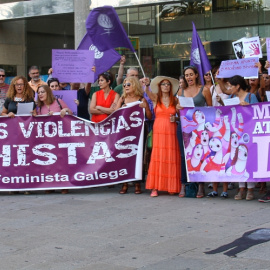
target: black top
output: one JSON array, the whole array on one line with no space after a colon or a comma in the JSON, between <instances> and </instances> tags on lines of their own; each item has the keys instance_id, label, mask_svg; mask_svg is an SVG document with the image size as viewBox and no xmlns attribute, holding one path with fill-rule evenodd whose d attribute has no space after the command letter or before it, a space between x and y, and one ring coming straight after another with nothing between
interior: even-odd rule
<instances>
[{"instance_id":1,"label":"black top","mask_svg":"<svg viewBox=\"0 0 270 270\"><path fill-rule=\"evenodd\" d=\"M90 120L90 117L88 109L89 93L87 96L85 89L86 88L82 88L77 91L77 98L79 102L79 104L77 110L77 116L84 119L89 120Z\"/></svg>"},{"instance_id":2,"label":"black top","mask_svg":"<svg viewBox=\"0 0 270 270\"><path fill-rule=\"evenodd\" d=\"M17 104L20 103L28 103L33 102L34 106L33 104L33 110L36 106L34 100L34 99L27 101L16 101L9 99L11 98L6 98L4 105L4 106L8 111L8 113L13 112L15 114L17 114Z\"/></svg>"}]
</instances>

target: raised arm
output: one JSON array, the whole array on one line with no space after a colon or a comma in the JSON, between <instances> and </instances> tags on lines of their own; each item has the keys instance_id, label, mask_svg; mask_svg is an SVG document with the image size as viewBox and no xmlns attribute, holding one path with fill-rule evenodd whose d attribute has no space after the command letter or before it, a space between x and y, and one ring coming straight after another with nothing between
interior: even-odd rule
<instances>
[{"instance_id":1,"label":"raised arm","mask_svg":"<svg viewBox=\"0 0 270 270\"><path fill-rule=\"evenodd\" d=\"M149 98L156 104L157 98L157 94L152 93L149 88L150 84L150 79L148 78L144 78L145 86L145 91Z\"/></svg>"},{"instance_id":2,"label":"raised arm","mask_svg":"<svg viewBox=\"0 0 270 270\"><path fill-rule=\"evenodd\" d=\"M123 82L124 66L124 65L126 61L125 55L121 56L119 69L118 69L117 84L118 85L122 83Z\"/></svg>"}]
</instances>

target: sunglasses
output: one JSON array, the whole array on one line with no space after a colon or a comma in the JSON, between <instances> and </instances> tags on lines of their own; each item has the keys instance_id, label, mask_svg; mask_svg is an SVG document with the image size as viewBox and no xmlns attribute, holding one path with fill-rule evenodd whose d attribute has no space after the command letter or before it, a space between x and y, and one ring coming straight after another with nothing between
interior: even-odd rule
<instances>
[{"instance_id":1,"label":"sunglasses","mask_svg":"<svg viewBox=\"0 0 270 270\"><path fill-rule=\"evenodd\" d=\"M5 75L1 75L0 73L0 77L5 77Z\"/></svg>"},{"instance_id":2,"label":"sunglasses","mask_svg":"<svg viewBox=\"0 0 270 270\"><path fill-rule=\"evenodd\" d=\"M206 74L203 75L205 76L210 76L210 73L206 73Z\"/></svg>"},{"instance_id":3,"label":"sunglasses","mask_svg":"<svg viewBox=\"0 0 270 270\"><path fill-rule=\"evenodd\" d=\"M123 84L123 87L127 87L126 86L130 87L131 85L131 83L127 83Z\"/></svg>"}]
</instances>

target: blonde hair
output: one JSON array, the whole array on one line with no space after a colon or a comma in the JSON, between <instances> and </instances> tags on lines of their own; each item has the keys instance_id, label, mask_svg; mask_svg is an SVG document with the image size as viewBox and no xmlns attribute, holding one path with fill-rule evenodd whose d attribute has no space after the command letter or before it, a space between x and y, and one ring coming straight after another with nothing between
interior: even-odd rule
<instances>
[{"instance_id":1,"label":"blonde hair","mask_svg":"<svg viewBox=\"0 0 270 270\"><path fill-rule=\"evenodd\" d=\"M136 96L141 97L143 97L143 90L141 85L138 79L139 78L131 77L129 77L125 78L125 79L123 83L123 95L122 95L125 99L127 95L125 89L124 85L126 82L130 82L132 87L133 87L134 91Z\"/></svg>"},{"instance_id":2,"label":"blonde hair","mask_svg":"<svg viewBox=\"0 0 270 270\"><path fill-rule=\"evenodd\" d=\"M24 83L23 92L23 97L24 101L32 101L34 98L34 91L30 86L28 83L27 79L23 76L16 76L11 82L6 96L11 99L14 100L15 95L16 97L16 92L15 85L17 81L21 79Z\"/></svg>"}]
</instances>

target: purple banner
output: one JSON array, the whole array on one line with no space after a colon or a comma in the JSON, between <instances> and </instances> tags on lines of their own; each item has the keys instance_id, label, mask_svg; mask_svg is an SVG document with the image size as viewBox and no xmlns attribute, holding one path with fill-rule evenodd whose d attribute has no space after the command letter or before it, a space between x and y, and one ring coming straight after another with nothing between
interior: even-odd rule
<instances>
[{"instance_id":1,"label":"purple banner","mask_svg":"<svg viewBox=\"0 0 270 270\"><path fill-rule=\"evenodd\" d=\"M258 69L259 68L254 65L259 62L259 58L257 57L253 57L251 58L238 59L232 60L222 61L221 65L219 69L219 74L216 76L219 78L229 78L235 75L239 75L243 77L258 77Z\"/></svg>"},{"instance_id":2,"label":"purple banner","mask_svg":"<svg viewBox=\"0 0 270 270\"><path fill-rule=\"evenodd\" d=\"M144 116L143 109L136 105L132 107L120 108L100 124L82 120L73 116L52 116L24 117L17 116L13 119L6 117L0 117L0 138L2 142L0 157L1 172L0 177L0 191L17 190L69 189L86 188L142 179L142 151Z\"/></svg>"},{"instance_id":3,"label":"purple banner","mask_svg":"<svg viewBox=\"0 0 270 270\"><path fill-rule=\"evenodd\" d=\"M75 90L56 90L52 91L54 96L57 98L61 99L67 104L68 108L72 111L74 116L77 116L77 105L75 101L76 99L77 101L77 91Z\"/></svg>"},{"instance_id":4,"label":"purple banner","mask_svg":"<svg viewBox=\"0 0 270 270\"><path fill-rule=\"evenodd\" d=\"M270 181L270 168L269 155L270 133L270 104L265 102L244 106L208 107L203 107L187 108L180 110L184 144L185 148L186 164L188 171L189 181L194 182L259 182Z\"/></svg>"},{"instance_id":5,"label":"purple banner","mask_svg":"<svg viewBox=\"0 0 270 270\"><path fill-rule=\"evenodd\" d=\"M56 78L61 82L68 82L79 83L94 82L94 72L91 70L94 65L94 51L84 50L52 50L52 66L53 72L52 76Z\"/></svg>"}]
</instances>

